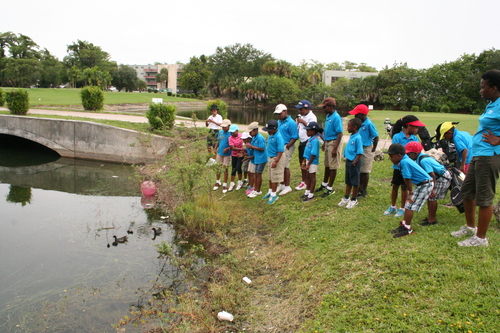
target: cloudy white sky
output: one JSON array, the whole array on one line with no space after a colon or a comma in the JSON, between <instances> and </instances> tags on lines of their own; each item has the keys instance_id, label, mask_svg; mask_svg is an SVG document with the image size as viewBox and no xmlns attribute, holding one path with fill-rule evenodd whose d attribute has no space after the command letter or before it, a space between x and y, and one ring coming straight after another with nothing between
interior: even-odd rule
<instances>
[{"instance_id":1,"label":"cloudy white sky","mask_svg":"<svg viewBox=\"0 0 500 333\"><path fill-rule=\"evenodd\" d=\"M79 39L98 45L120 64L142 64L188 62L191 56L212 55L218 46L251 43L255 48L269 53L276 58L296 64L313 59L323 63L350 61L358 63L363 62L378 69L405 61L411 68L428 68L432 65L455 60L465 53L476 55L487 49L500 48L499 26L500 14L500 0L473 1L469 0L359 0L355 1L337 0L256 0L252 1L222 0L211 1L201 0L182 1L162 0L153 1L107 0L66 1L58 0L26 0L21 2L5 0L1 5L0 32L11 31L29 36L42 48L46 48L61 60L66 54L66 47Z\"/></svg>"}]
</instances>

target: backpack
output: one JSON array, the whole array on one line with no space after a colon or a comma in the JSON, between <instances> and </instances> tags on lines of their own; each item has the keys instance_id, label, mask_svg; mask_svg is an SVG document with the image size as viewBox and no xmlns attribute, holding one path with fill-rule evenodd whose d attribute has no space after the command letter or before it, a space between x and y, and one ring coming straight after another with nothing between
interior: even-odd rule
<instances>
[{"instance_id":1,"label":"backpack","mask_svg":"<svg viewBox=\"0 0 500 333\"><path fill-rule=\"evenodd\" d=\"M423 146L425 151L427 151L433 148L432 138L431 137L429 132L426 127L419 127L417 134L419 137L421 141L422 146Z\"/></svg>"},{"instance_id":2,"label":"backpack","mask_svg":"<svg viewBox=\"0 0 500 333\"><path fill-rule=\"evenodd\" d=\"M461 195L461 188L463 184L465 178L465 174L461 172L458 168L454 167L450 167L447 169L451 172L452 178L450 188L450 198L453 205L457 208L460 213L464 213L463 199Z\"/></svg>"}]
</instances>

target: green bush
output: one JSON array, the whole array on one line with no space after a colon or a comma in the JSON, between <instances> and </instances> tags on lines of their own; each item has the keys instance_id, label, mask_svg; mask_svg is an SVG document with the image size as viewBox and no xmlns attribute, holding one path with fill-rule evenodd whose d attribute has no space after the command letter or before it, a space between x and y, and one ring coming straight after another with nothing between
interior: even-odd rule
<instances>
[{"instance_id":1,"label":"green bush","mask_svg":"<svg viewBox=\"0 0 500 333\"><path fill-rule=\"evenodd\" d=\"M442 105L440 109L440 112L443 113L450 113L450 108L449 106L445 104L446 105Z\"/></svg>"},{"instance_id":2,"label":"green bush","mask_svg":"<svg viewBox=\"0 0 500 333\"><path fill-rule=\"evenodd\" d=\"M411 107L411 111L414 112L420 112L420 107L416 105L414 105Z\"/></svg>"},{"instance_id":3,"label":"green bush","mask_svg":"<svg viewBox=\"0 0 500 333\"><path fill-rule=\"evenodd\" d=\"M27 90L17 89L19 90L14 90L6 93L6 98L7 106L11 113L17 115L25 115L29 110L29 99Z\"/></svg>"},{"instance_id":4,"label":"green bush","mask_svg":"<svg viewBox=\"0 0 500 333\"><path fill-rule=\"evenodd\" d=\"M210 113L211 107L211 106L215 104L218 105L219 109L218 113L224 118L222 119L226 119L228 115L227 107L227 103L219 99L215 99L217 100L209 100L207 104L207 109Z\"/></svg>"},{"instance_id":5,"label":"green bush","mask_svg":"<svg viewBox=\"0 0 500 333\"><path fill-rule=\"evenodd\" d=\"M82 104L84 108L84 110L88 110L92 111L101 110L103 109L104 99L104 94L101 88L96 86L86 86L81 90L80 95L82 100Z\"/></svg>"},{"instance_id":6,"label":"green bush","mask_svg":"<svg viewBox=\"0 0 500 333\"><path fill-rule=\"evenodd\" d=\"M158 103L150 103L149 108L146 114L149 122L153 129L169 129L173 128L175 122L176 106L172 104L166 105Z\"/></svg>"},{"instance_id":7,"label":"green bush","mask_svg":"<svg viewBox=\"0 0 500 333\"><path fill-rule=\"evenodd\" d=\"M172 96L172 92L168 91L167 94L167 96Z\"/></svg>"},{"instance_id":8,"label":"green bush","mask_svg":"<svg viewBox=\"0 0 500 333\"><path fill-rule=\"evenodd\" d=\"M5 98L3 90L0 87L0 107L2 107L3 106L5 102Z\"/></svg>"}]
</instances>

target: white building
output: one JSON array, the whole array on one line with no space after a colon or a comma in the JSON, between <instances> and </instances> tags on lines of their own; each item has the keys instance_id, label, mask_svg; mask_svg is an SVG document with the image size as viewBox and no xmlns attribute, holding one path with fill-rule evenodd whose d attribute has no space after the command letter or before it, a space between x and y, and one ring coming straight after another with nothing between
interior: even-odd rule
<instances>
[{"instance_id":1,"label":"white building","mask_svg":"<svg viewBox=\"0 0 500 333\"><path fill-rule=\"evenodd\" d=\"M177 93L178 91L177 81L181 70L182 70L182 65L176 64L163 64L159 65L127 65L136 71L138 78L145 81L148 88L161 90L166 89L173 93ZM168 82L156 82L156 74L160 72L162 68L167 68L168 72Z\"/></svg>"},{"instance_id":2,"label":"white building","mask_svg":"<svg viewBox=\"0 0 500 333\"><path fill-rule=\"evenodd\" d=\"M331 70L327 70L323 72L322 82L323 81L326 85L330 85L338 79L342 77L344 78L351 79L355 79L364 78L370 76L374 76L378 75L378 72L367 72L347 71Z\"/></svg>"}]
</instances>

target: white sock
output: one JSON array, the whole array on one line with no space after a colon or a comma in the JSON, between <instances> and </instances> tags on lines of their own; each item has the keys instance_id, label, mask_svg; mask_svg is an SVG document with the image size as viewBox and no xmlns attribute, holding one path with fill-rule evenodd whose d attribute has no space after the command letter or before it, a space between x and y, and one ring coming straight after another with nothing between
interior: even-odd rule
<instances>
[{"instance_id":1,"label":"white sock","mask_svg":"<svg viewBox=\"0 0 500 333\"><path fill-rule=\"evenodd\" d=\"M216 183L220 185L221 183L221 181L220 180L216 180Z\"/></svg>"},{"instance_id":2,"label":"white sock","mask_svg":"<svg viewBox=\"0 0 500 333\"><path fill-rule=\"evenodd\" d=\"M232 182L231 181L230 186L234 186L235 184L236 183Z\"/></svg>"},{"instance_id":3,"label":"white sock","mask_svg":"<svg viewBox=\"0 0 500 333\"><path fill-rule=\"evenodd\" d=\"M306 190L304 195L307 195L305 196L309 195L310 191L308 190Z\"/></svg>"},{"instance_id":4,"label":"white sock","mask_svg":"<svg viewBox=\"0 0 500 333\"><path fill-rule=\"evenodd\" d=\"M403 219L402 224L402 225L408 229L411 229L411 225L407 225L405 221Z\"/></svg>"},{"instance_id":5,"label":"white sock","mask_svg":"<svg viewBox=\"0 0 500 333\"><path fill-rule=\"evenodd\" d=\"M330 191L333 190L333 187L328 187L329 186L325 187L328 188L326 189Z\"/></svg>"},{"instance_id":6,"label":"white sock","mask_svg":"<svg viewBox=\"0 0 500 333\"><path fill-rule=\"evenodd\" d=\"M326 183L322 182L322 187L327 187L328 183Z\"/></svg>"},{"instance_id":7,"label":"white sock","mask_svg":"<svg viewBox=\"0 0 500 333\"><path fill-rule=\"evenodd\" d=\"M313 198L314 197L314 193L309 193L308 196L309 198Z\"/></svg>"},{"instance_id":8,"label":"white sock","mask_svg":"<svg viewBox=\"0 0 500 333\"><path fill-rule=\"evenodd\" d=\"M227 187L227 183L225 183L224 182L223 187Z\"/></svg>"},{"instance_id":9,"label":"white sock","mask_svg":"<svg viewBox=\"0 0 500 333\"><path fill-rule=\"evenodd\" d=\"M271 192L271 197L275 197L276 196L276 192Z\"/></svg>"}]
</instances>

